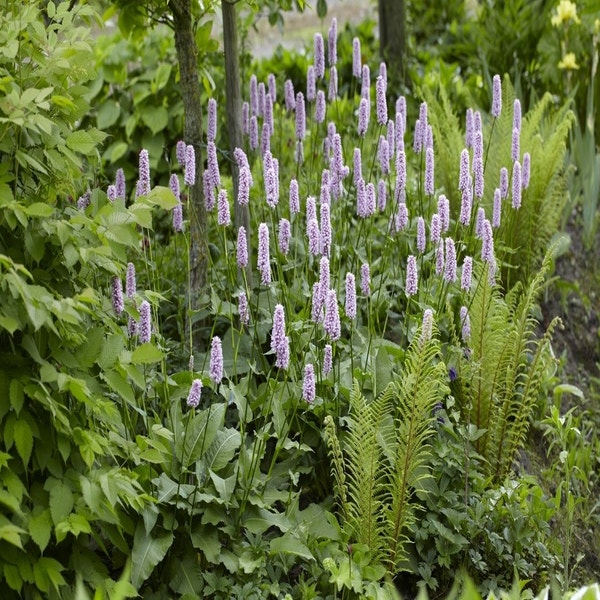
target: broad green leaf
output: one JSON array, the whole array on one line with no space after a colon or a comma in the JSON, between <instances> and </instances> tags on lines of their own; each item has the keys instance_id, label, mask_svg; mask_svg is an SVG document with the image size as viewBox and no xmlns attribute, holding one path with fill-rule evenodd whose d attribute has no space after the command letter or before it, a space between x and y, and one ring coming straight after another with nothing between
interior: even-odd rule
<instances>
[{"instance_id":1,"label":"broad green leaf","mask_svg":"<svg viewBox=\"0 0 600 600\"><path fill-rule=\"evenodd\" d=\"M86 155L92 154L96 147L96 143L90 134L84 131L76 131L69 135L66 140L66 143L69 148L74 151Z\"/></svg>"},{"instance_id":2,"label":"broad green leaf","mask_svg":"<svg viewBox=\"0 0 600 600\"><path fill-rule=\"evenodd\" d=\"M174 537L171 532L163 532L155 537L150 536L146 534L143 523L139 522L135 533L131 558L132 558L131 581L132 584L138 591L141 586L149 577L156 566L162 561L172 544Z\"/></svg>"},{"instance_id":3,"label":"broad green leaf","mask_svg":"<svg viewBox=\"0 0 600 600\"><path fill-rule=\"evenodd\" d=\"M179 202L173 193L168 187L160 186L155 186L146 197L146 201L153 205L157 205L166 210L173 209Z\"/></svg>"},{"instance_id":4,"label":"broad green leaf","mask_svg":"<svg viewBox=\"0 0 600 600\"><path fill-rule=\"evenodd\" d=\"M133 351L131 361L134 364L149 364L159 362L165 357L165 353L152 343L148 342L139 346Z\"/></svg>"},{"instance_id":5,"label":"broad green leaf","mask_svg":"<svg viewBox=\"0 0 600 600\"><path fill-rule=\"evenodd\" d=\"M115 163L116 162L125 155L129 148L126 142L118 142L112 146L112 149L110 154L110 158L111 162Z\"/></svg>"},{"instance_id":6,"label":"broad green leaf","mask_svg":"<svg viewBox=\"0 0 600 600\"><path fill-rule=\"evenodd\" d=\"M37 513L37 514L30 516L28 523L28 527L31 537L43 553L50 540L52 528L52 520L49 508Z\"/></svg>"},{"instance_id":7,"label":"broad green leaf","mask_svg":"<svg viewBox=\"0 0 600 600\"><path fill-rule=\"evenodd\" d=\"M244 525L249 532L256 534L261 534L270 528L274 526L284 532L288 531L292 525L289 520L284 514L273 513L265 509L253 507L249 507L244 516Z\"/></svg>"},{"instance_id":8,"label":"broad green leaf","mask_svg":"<svg viewBox=\"0 0 600 600\"><path fill-rule=\"evenodd\" d=\"M50 491L50 498L49 503L52 519L55 525L67 517L72 511L74 504L73 494L69 486L61 481L54 481Z\"/></svg>"},{"instance_id":9,"label":"broad green leaf","mask_svg":"<svg viewBox=\"0 0 600 600\"><path fill-rule=\"evenodd\" d=\"M166 128L168 124L168 114L167 109L161 106L159 107L145 107L142 113L142 120L151 131L154 135Z\"/></svg>"},{"instance_id":10,"label":"broad green leaf","mask_svg":"<svg viewBox=\"0 0 600 600\"><path fill-rule=\"evenodd\" d=\"M26 531L10 522L5 516L0 514L0 541L3 540L12 545L22 549L21 535L26 533Z\"/></svg>"},{"instance_id":11,"label":"broad green leaf","mask_svg":"<svg viewBox=\"0 0 600 600\"><path fill-rule=\"evenodd\" d=\"M202 569L195 557L188 554L183 560L179 561L174 566L175 573L169 584L170 589L177 593L179 597L188 594L195 598L199 598L202 587Z\"/></svg>"},{"instance_id":12,"label":"broad green leaf","mask_svg":"<svg viewBox=\"0 0 600 600\"><path fill-rule=\"evenodd\" d=\"M216 404L192 416L191 420L186 422L186 430L180 433L180 437L176 443L176 454L180 459L181 464L185 468L200 459L213 442L219 429L222 425L225 412L225 404Z\"/></svg>"},{"instance_id":13,"label":"broad green leaf","mask_svg":"<svg viewBox=\"0 0 600 600\"><path fill-rule=\"evenodd\" d=\"M72 513L65 519L56 525L56 538L58 543L64 540L69 532L76 538L80 533L84 533L88 534L91 533L91 527L87 519L83 515Z\"/></svg>"},{"instance_id":14,"label":"broad green leaf","mask_svg":"<svg viewBox=\"0 0 600 600\"><path fill-rule=\"evenodd\" d=\"M207 468L213 471L218 471L226 467L232 459L241 443L241 437L240 432L235 429L228 429L218 430L215 439L207 451L205 461Z\"/></svg>"},{"instance_id":15,"label":"broad green leaf","mask_svg":"<svg viewBox=\"0 0 600 600\"><path fill-rule=\"evenodd\" d=\"M167 63L161 63L158 67L155 73L153 84L155 87L155 93L161 90L168 83L172 70L172 65Z\"/></svg>"},{"instance_id":16,"label":"broad green leaf","mask_svg":"<svg viewBox=\"0 0 600 600\"><path fill-rule=\"evenodd\" d=\"M43 592L47 594L50 590L50 584L56 591L66 583L61 573L64 569L63 565L53 558L45 557L40 557L33 567L36 586Z\"/></svg>"},{"instance_id":17,"label":"broad green leaf","mask_svg":"<svg viewBox=\"0 0 600 600\"><path fill-rule=\"evenodd\" d=\"M97 115L97 125L99 129L106 130L113 126L117 121L120 115L120 110L116 101L108 99L106 99L98 110Z\"/></svg>"},{"instance_id":18,"label":"broad green leaf","mask_svg":"<svg viewBox=\"0 0 600 600\"><path fill-rule=\"evenodd\" d=\"M30 229L25 230L25 235L24 239L26 248L32 258L37 262L38 264L43 257L45 253L45 244L43 238L38 234L34 232Z\"/></svg>"},{"instance_id":19,"label":"broad green leaf","mask_svg":"<svg viewBox=\"0 0 600 600\"><path fill-rule=\"evenodd\" d=\"M54 208L48 204L41 202L37 202L23 208L23 211L29 216L45 218L49 217L54 213Z\"/></svg>"},{"instance_id":20,"label":"broad green leaf","mask_svg":"<svg viewBox=\"0 0 600 600\"><path fill-rule=\"evenodd\" d=\"M21 383L18 379L12 379L10 383L9 391L11 406L14 409L16 414L19 415L24 402L24 394L23 387Z\"/></svg>"},{"instance_id":21,"label":"broad green leaf","mask_svg":"<svg viewBox=\"0 0 600 600\"><path fill-rule=\"evenodd\" d=\"M105 339L101 350L96 362L100 367L101 369L106 370L112 367L118 359L120 353L125 347L125 338L121 335L114 334L109 336Z\"/></svg>"},{"instance_id":22,"label":"broad green leaf","mask_svg":"<svg viewBox=\"0 0 600 600\"><path fill-rule=\"evenodd\" d=\"M299 556L307 560L314 560L314 557L307 546L288 532L283 535L271 540L270 547L271 552L278 553L289 554Z\"/></svg>"},{"instance_id":23,"label":"broad green leaf","mask_svg":"<svg viewBox=\"0 0 600 600\"><path fill-rule=\"evenodd\" d=\"M23 582L18 569L16 565L4 564L4 575L7 585L13 590L20 592Z\"/></svg>"},{"instance_id":24,"label":"broad green leaf","mask_svg":"<svg viewBox=\"0 0 600 600\"><path fill-rule=\"evenodd\" d=\"M33 447L33 434L29 425L26 420L17 420L14 426L14 441L19 455L23 461L25 468L28 465Z\"/></svg>"}]
</instances>

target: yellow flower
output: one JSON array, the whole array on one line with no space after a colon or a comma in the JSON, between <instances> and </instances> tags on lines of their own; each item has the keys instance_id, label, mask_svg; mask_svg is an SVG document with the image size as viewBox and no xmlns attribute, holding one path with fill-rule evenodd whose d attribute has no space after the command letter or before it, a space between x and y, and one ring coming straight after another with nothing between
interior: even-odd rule
<instances>
[{"instance_id":1,"label":"yellow flower","mask_svg":"<svg viewBox=\"0 0 600 600\"><path fill-rule=\"evenodd\" d=\"M552 16L551 20L552 26L558 26L571 20L575 23L580 23L580 19L577 15L577 8L575 3L568 0L560 0L560 1L556 9L556 14Z\"/></svg>"},{"instance_id":2,"label":"yellow flower","mask_svg":"<svg viewBox=\"0 0 600 600\"><path fill-rule=\"evenodd\" d=\"M564 70L575 70L580 68L576 61L576 57L573 52L569 52L563 56L562 60L558 64L558 68Z\"/></svg>"}]
</instances>

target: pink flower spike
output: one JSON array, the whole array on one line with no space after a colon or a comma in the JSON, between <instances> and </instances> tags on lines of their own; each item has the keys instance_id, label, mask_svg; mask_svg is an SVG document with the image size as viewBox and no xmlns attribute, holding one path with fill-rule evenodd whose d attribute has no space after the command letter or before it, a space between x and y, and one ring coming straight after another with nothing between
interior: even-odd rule
<instances>
[{"instance_id":1,"label":"pink flower spike","mask_svg":"<svg viewBox=\"0 0 600 600\"><path fill-rule=\"evenodd\" d=\"M387 124L388 120L388 113L386 97L386 80L380 76L376 80L376 115L378 124L383 125Z\"/></svg>"},{"instance_id":2,"label":"pink flower spike","mask_svg":"<svg viewBox=\"0 0 600 600\"><path fill-rule=\"evenodd\" d=\"M452 238L448 237L445 240L445 260L444 279L448 282L452 282L456 281L457 276L456 272L457 268L456 257L456 251L454 242Z\"/></svg>"},{"instance_id":3,"label":"pink flower spike","mask_svg":"<svg viewBox=\"0 0 600 600\"><path fill-rule=\"evenodd\" d=\"M314 364L306 364L304 370L303 389L302 394L303 400L310 404L314 402L316 394L315 387L316 387L315 382Z\"/></svg>"},{"instance_id":4,"label":"pink flower spike","mask_svg":"<svg viewBox=\"0 0 600 600\"><path fill-rule=\"evenodd\" d=\"M501 81L500 77L497 73L493 78L493 96L492 103L491 114L494 118L498 118L500 116L502 105L502 96Z\"/></svg>"},{"instance_id":5,"label":"pink flower spike","mask_svg":"<svg viewBox=\"0 0 600 600\"><path fill-rule=\"evenodd\" d=\"M440 216L437 212L432 215L430 226L430 237L432 244L437 244L440 239L441 235L441 223Z\"/></svg>"},{"instance_id":6,"label":"pink flower spike","mask_svg":"<svg viewBox=\"0 0 600 600\"><path fill-rule=\"evenodd\" d=\"M113 309L117 317L123 313L124 309L124 303L122 282L120 277L114 276L112 279L112 301Z\"/></svg>"},{"instance_id":7,"label":"pink flower spike","mask_svg":"<svg viewBox=\"0 0 600 600\"><path fill-rule=\"evenodd\" d=\"M284 92L285 106L287 111L290 112L294 111L296 106L295 95L294 89L292 80L285 80L284 88Z\"/></svg>"},{"instance_id":8,"label":"pink flower spike","mask_svg":"<svg viewBox=\"0 0 600 600\"><path fill-rule=\"evenodd\" d=\"M496 188L494 193L493 206L492 227L496 228L500 227L501 219L502 200L501 195L500 189Z\"/></svg>"},{"instance_id":9,"label":"pink flower spike","mask_svg":"<svg viewBox=\"0 0 600 600\"><path fill-rule=\"evenodd\" d=\"M326 256L329 256L332 242L332 232L330 214L330 204L322 204L320 207L321 228L320 233L320 246L321 244L320 253Z\"/></svg>"},{"instance_id":10,"label":"pink flower spike","mask_svg":"<svg viewBox=\"0 0 600 600\"><path fill-rule=\"evenodd\" d=\"M296 179L291 179L289 186L289 205L291 214L296 214L300 212L300 207L299 192L298 183Z\"/></svg>"},{"instance_id":11,"label":"pink flower spike","mask_svg":"<svg viewBox=\"0 0 600 600\"><path fill-rule=\"evenodd\" d=\"M191 386L188 396L187 401L187 406L191 408L195 408L199 405L201 396L202 385L202 381L199 379L194 379Z\"/></svg>"},{"instance_id":12,"label":"pink flower spike","mask_svg":"<svg viewBox=\"0 0 600 600\"><path fill-rule=\"evenodd\" d=\"M271 350L275 352L276 358L275 363L275 367L285 369L287 369L289 365L290 352L289 347L289 339L285 333L285 318L284 309L281 304L277 304L274 311L273 322L273 327L271 337Z\"/></svg>"},{"instance_id":13,"label":"pink flower spike","mask_svg":"<svg viewBox=\"0 0 600 600\"><path fill-rule=\"evenodd\" d=\"M291 234L290 222L286 218L281 218L279 224L278 244L280 252L285 255L288 253Z\"/></svg>"},{"instance_id":14,"label":"pink flower spike","mask_svg":"<svg viewBox=\"0 0 600 600\"><path fill-rule=\"evenodd\" d=\"M138 332L139 334L139 340L141 344L148 343L151 341L152 326L151 325L151 308L149 303L145 300L141 303L139 311L140 319Z\"/></svg>"},{"instance_id":15,"label":"pink flower spike","mask_svg":"<svg viewBox=\"0 0 600 600\"><path fill-rule=\"evenodd\" d=\"M258 248L257 267L261 275L261 283L264 285L269 285L271 281L270 253L269 248L269 232L266 223L261 223L258 230L259 240Z\"/></svg>"},{"instance_id":16,"label":"pink flower spike","mask_svg":"<svg viewBox=\"0 0 600 600\"><path fill-rule=\"evenodd\" d=\"M328 289L325 302L325 315L323 324L325 331L331 340L334 341L340 339L341 333L341 326L337 301L336 293L334 289Z\"/></svg>"},{"instance_id":17,"label":"pink flower spike","mask_svg":"<svg viewBox=\"0 0 600 600\"><path fill-rule=\"evenodd\" d=\"M417 250L421 253L425 252L426 242L425 222L422 216L419 216L417 220Z\"/></svg>"},{"instance_id":18,"label":"pink flower spike","mask_svg":"<svg viewBox=\"0 0 600 600\"><path fill-rule=\"evenodd\" d=\"M370 267L368 263L363 263L361 266L361 291L362 295L366 297L370 296L370 286L371 282L370 271Z\"/></svg>"},{"instance_id":19,"label":"pink flower spike","mask_svg":"<svg viewBox=\"0 0 600 600\"><path fill-rule=\"evenodd\" d=\"M440 238L437 243L436 252L436 267L435 271L437 275L442 275L444 271L445 264L444 249L444 241Z\"/></svg>"},{"instance_id":20,"label":"pink flower spike","mask_svg":"<svg viewBox=\"0 0 600 600\"><path fill-rule=\"evenodd\" d=\"M315 69L313 65L309 65L307 69L307 76L306 99L309 102L313 102L316 98L316 78Z\"/></svg>"},{"instance_id":21,"label":"pink flower spike","mask_svg":"<svg viewBox=\"0 0 600 600\"><path fill-rule=\"evenodd\" d=\"M426 150L425 171L424 191L426 195L433 195L434 191L434 153L432 148L428 147Z\"/></svg>"},{"instance_id":22,"label":"pink flower spike","mask_svg":"<svg viewBox=\"0 0 600 600\"><path fill-rule=\"evenodd\" d=\"M244 325L248 325L250 320L248 302L247 295L243 292L241 292L238 299L238 311L240 322Z\"/></svg>"},{"instance_id":23,"label":"pink flower spike","mask_svg":"<svg viewBox=\"0 0 600 600\"><path fill-rule=\"evenodd\" d=\"M237 264L239 268L243 269L247 267L248 263L248 248L246 231L244 226L240 226L238 230L237 243Z\"/></svg>"},{"instance_id":24,"label":"pink flower spike","mask_svg":"<svg viewBox=\"0 0 600 600\"><path fill-rule=\"evenodd\" d=\"M208 101L208 107L207 114L208 112L207 131L207 140L212 141L216 141L217 125L217 104L215 98L210 98Z\"/></svg>"},{"instance_id":25,"label":"pink flower spike","mask_svg":"<svg viewBox=\"0 0 600 600\"><path fill-rule=\"evenodd\" d=\"M337 69L334 65L330 69L329 77L328 98L329 102L333 102L337 98L338 92L338 76Z\"/></svg>"},{"instance_id":26,"label":"pink flower spike","mask_svg":"<svg viewBox=\"0 0 600 600\"><path fill-rule=\"evenodd\" d=\"M345 287L346 292L345 299L345 313L348 318L352 319L356 318L357 313L356 292L355 276L350 272L346 274Z\"/></svg>"},{"instance_id":27,"label":"pink flower spike","mask_svg":"<svg viewBox=\"0 0 600 600\"><path fill-rule=\"evenodd\" d=\"M530 176L530 164L531 158L529 152L525 152L523 155L522 172L522 188L526 190L529 186Z\"/></svg>"},{"instance_id":28,"label":"pink flower spike","mask_svg":"<svg viewBox=\"0 0 600 600\"><path fill-rule=\"evenodd\" d=\"M352 72L354 77L360 80L362 73L361 50L361 46L359 38L355 37L353 40L353 53Z\"/></svg>"},{"instance_id":29,"label":"pink flower spike","mask_svg":"<svg viewBox=\"0 0 600 600\"><path fill-rule=\"evenodd\" d=\"M126 294L128 298L132 299L135 295L137 290L135 265L130 261L127 266L126 277Z\"/></svg>"},{"instance_id":30,"label":"pink flower spike","mask_svg":"<svg viewBox=\"0 0 600 600\"><path fill-rule=\"evenodd\" d=\"M307 225L308 247L310 253L315 256L320 253L320 236L319 227L317 219L310 219Z\"/></svg>"},{"instance_id":31,"label":"pink flower spike","mask_svg":"<svg viewBox=\"0 0 600 600\"><path fill-rule=\"evenodd\" d=\"M472 280L472 274L473 260L471 256L465 256L463 263L461 277L461 289L468 292L471 288Z\"/></svg>"},{"instance_id":32,"label":"pink flower spike","mask_svg":"<svg viewBox=\"0 0 600 600\"><path fill-rule=\"evenodd\" d=\"M318 79L323 79L325 72L325 60L324 43L323 36L319 33L314 33L314 54L315 74Z\"/></svg>"},{"instance_id":33,"label":"pink flower spike","mask_svg":"<svg viewBox=\"0 0 600 600\"><path fill-rule=\"evenodd\" d=\"M214 385L216 386L221 383L224 373L224 366L222 346L221 339L217 336L213 336L211 344L210 362L209 369L209 376Z\"/></svg>"},{"instance_id":34,"label":"pink flower spike","mask_svg":"<svg viewBox=\"0 0 600 600\"><path fill-rule=\"evenodd\" d=\"M505 166L500 169L500 174L499 187L501 194L501 196L503 199L508 197L509 181L508 170Z\"/></svg>"},{"instance_id":35,"label":"pink flower spike","mask_svg":"<svg viewBox=\"0 0 600 600\"><path fill-rule=\"evenodd\" d=\"M296 140L304 140L306 133L306 127L305 106L304 97L302 92L298 92L296 96Z\"/></svg>"},{"instance_id":36,"label":"pink flower spike","mask_svg":"<svg viewBox=\"0 0 600 600\"><path fill-rule=\"evenodd\" d=\"M492 230L491 223L486 219L483 224L482 239L482 246L481 257L484 262L490 263L495 262L494 251L494 245L493 234Z\"/></svg>"},{"instance_id":37,"label":"pink flower spike","mask_svg":"<svg viewBox=\"0 0 600 600\"><path fill-rule=\"evenodd\" d=\"M176 145L176 157L179 164L183 169L185 166L185 157L187 144L183 140L179 140Z\"/></svg>"},{"instance_id":38,"label":"pink flower spike","mask_svg":"<svg viewBox=\"0 0 600 600\"><path fill-rule=\"evenodd\" d=\"M417 265L415 256L409 255L407 260L406 279L405 290L406 296L410 298L412 296L416 294L418 290L418 280Z\"/></svg>"},{"instance_id":39,"label":"pink flower spike","mask_svg":"<svg viewBox=\"0 0 600 600\"><path fill-rule=\"evenodd\" d=\"M193 186L195 184L196 170L195 152L193 145L188 145L186 148L184 178L184 183L189 186Z\"/></svg>"},{"instance_id":40,"label":"pink flower spike","mask_svg":"<svg viewBox=\"0 0 600 600\"><path fill-rule=\"evenodd\" d=\"M331 344L326 344L324 348L323 359L322 373L325 378L332 370L333 364L333 353Z\"/></svg>"},{"instance_id":41,"label":"pink flower spike","mask_svg":"<svg viewBox=\"0 0 600 600\"><path fill-rule=\"evenodd\" d=\"M325 120L326 110L326 100L324 92L322 90L318 90L316 97L315 116L315 120L317 123L321 123Z\"/></svg>"},{"instance_id":42,"label":"pink flower spike","mask_svg":"<svg viewBox=\"0 0 600 600\"><path fill-rule=\"evenodd\" d=\"M366 133L368 128L369 118L369 103L367 99L363 97L360 101L358 112L358 125L357 132L360 137L364 137Z\"/></svg>"},{"instance_id":43,"label":"pink flower spike","mask_svg":"<svg viewBox=\"0 0 600 600\"><path fill-rule=\"evenodd\" d=\"M259 112L258 87L258 83L256 75L252 74L250 77L250 102L251 116L258 116Z\"/></svg>"},{"instance_id":44,"label":"pink flower spike","mask_svg":"<svg viewBox=\"0 0 600 600\"><path fill-rule=\"evenodd\" d=\"M450 212L449 201L447 197L443 194L441 194L438 199L437 210L440 216L441 224L441 230L443 234L448 231L450 223Z\"/></svg>"},{"instance_id":45,"label":"pink flower spike","mask_svg":"<svg viewBox=\"0 0 600 600\"><path fill-rule=\"evenodd\" d=\"M512 205L514 209L519 209L521 205L522 193L522 179L521 166L519 162L515 161L513 166L512 181Z\"/></svg>"}]
</instances>

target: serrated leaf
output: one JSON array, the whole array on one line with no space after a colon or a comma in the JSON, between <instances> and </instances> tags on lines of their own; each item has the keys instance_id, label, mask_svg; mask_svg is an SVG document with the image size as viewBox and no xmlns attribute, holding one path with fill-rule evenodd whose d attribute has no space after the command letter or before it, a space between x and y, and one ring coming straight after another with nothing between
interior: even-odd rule
<instances>
[{"instance_id":1,"label":"serrated leaf","mask_svg":"<svg viewBox=\"0 0 600 600\"><path fill-rule=\"evenodd\" d=\"M28 523L28 527L31 537L43 553L50 540L52 528L52 521L51 514L49 509L45 509L37 514L30 516Z\"/></svg>"},{"instance_id":2,"label":"serrated leaf","mask_svg":"<svg viewBox=\"0 0 600 600\"><path fill-rule=\"evenodd\" d=\"M131 361L134 364L149 364L161 361L166 354L159 349L160 348L149 342L136 347L132 354Z\"/></svg>"},{"instance_id":3,"label":"serrated leaf","mask_svg":"<svg viewBox=\"0 0 600 600\"><path fill-rule=\"evenodd\" d=\"M48 204L41 202L37 202L23 208L23 210L27 215L37 217L45 218L50 216L54 213L54 208Z\"/></svg>"},{"instance_id":4,"label":"serrated leaf","mask_svg":"<svg viewBox=\"0 0 600 600\"><path fill-rule=\"evenodd\" d=\"M10 522L5 516L0 514L0 540L3 540L12 545L22 549L23 548L21 539L21 535L26 533L26 531Z\"/></svg>"},{"instance_id":5,"label":"serrated leaf","mask_svg":"<svg viewBox=\"0 0 600 600\"><path fill-rule=\"evenodd\" d=\"M138 591L141 586L149 577L157 565L162 561L172 544L174 537L171 532L163 532L155 537L148 536L145 531L144 525L140 521L136 529L131 557L132 558L131 581L132 584Z\"/></svg>"},{"instance_id":6,"label":"serrated leaf","mask_svg":"<svg viewBox=\"0 0 600 600\"><path fill-rule=\"evenodd\" d=\"M72 511L74 504L73 494L69 486L60 481L56 481L50 491L50 496L49 503L52 519L55 525L67 517Z\"/></svg>"},{"instance_id":7,"label":"serrated leaf","mask_svg":"<svg viewBox=\"0 0 600 600\"><path fill-rule=\"evenodd\" d=\"M90 134L84 131L76 131L69 135L66 140L67 147L76 152L86 155L91 154L95 149L96 143Z\"/></svg>"},{"instance_id":8,"label":"serrated leaf","mask_svg":"<svg viewBox=\"0 0 600 600\"><path fill-rule=\"evenodd\" d=\"M26 420L17 420L14 426L14 441L19 455L23 461L24 466L27 466L30 458L33 447L33 434L29 425Z\"/></svg>"}]
</instances>

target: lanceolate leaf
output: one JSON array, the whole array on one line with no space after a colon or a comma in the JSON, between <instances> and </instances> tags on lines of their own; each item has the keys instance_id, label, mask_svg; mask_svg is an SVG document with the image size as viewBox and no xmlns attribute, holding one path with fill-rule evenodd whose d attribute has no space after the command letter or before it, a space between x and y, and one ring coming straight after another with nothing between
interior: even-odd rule
<instances>
[{"instance_id":1,"label":"lanceolate leaf","mask_svg":"<svg viewBox=\"0 0 600 600\"><path fill-rule=\"evenodd\" d=\"M132 555L131 583L138 591L141 586L149 577L157 565L162 561L173 542L174 537L172 533L164 531L153 537L146 534L143 522L139 522L135 532Z\"/></svg>"}]
</instances>

